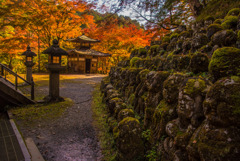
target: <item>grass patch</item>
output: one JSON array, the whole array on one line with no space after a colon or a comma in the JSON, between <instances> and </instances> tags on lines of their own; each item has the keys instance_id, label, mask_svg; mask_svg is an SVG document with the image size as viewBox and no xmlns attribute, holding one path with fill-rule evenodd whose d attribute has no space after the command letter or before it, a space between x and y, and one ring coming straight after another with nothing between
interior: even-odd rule
<instances>
[{"instance_id":1,"label":"grass patch","mask_svg":"<svg viewBox=\"0 0 240 161\"><path fill-rule=\"evenodd\" d=\"M108 114L107 111L106 107L104 103L102 103L102 98L100 90L100 84L99 84L95 86L95 90L93 92L93 99L92 108L94 121L93 122L94 125L97 129L98 134L98 138L100 142L101 149L103 156L102 160L107 161L112 161L116 160L116 151L114 139L113 134L109 132L109 127L107 123L106 122Z\"/></svg>"},{"instance_id":2,"label":"grass patch","mask_svg":"<svg viewBox=\"0 0 240 161\"><path fill-rule=\"evenodd\" d=\"M73 101L70 99L68 98L64 100L66 101L56 103L46 104L41 104L29 105L21 107L15 108L10 109L10 111L16 119L21 121L26 125L34 125L35 123L39 123L39 121L43 121L55 119L61 116L65 110L73 105Z\"/></svg>"}]
</instances>

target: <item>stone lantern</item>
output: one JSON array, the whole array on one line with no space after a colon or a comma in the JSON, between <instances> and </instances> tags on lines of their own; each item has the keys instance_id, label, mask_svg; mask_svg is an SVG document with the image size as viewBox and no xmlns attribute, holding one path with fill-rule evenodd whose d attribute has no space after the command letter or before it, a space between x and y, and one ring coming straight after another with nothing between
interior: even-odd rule
<instances>
[{"instance_id":1,"label":"stone lantern","mask_svg":"<svg viewBox=\"0 0 240 161\"><path fill-rule=\"evenodd\" d=\"M48 63L46 66L47 70L49 70L49 96L45 97L46 102L58 101L62 101L64 100L63 98L59 96L59 73L60 71L65 69L67 67L61 66L61 57L64 55L68 55L68 53L64 50L59 47L57 39L53 40L53 45L44 51L43 50L43 54L48 54Z\"/></svg>"},{"instance_id":2,"label":"stone lantern","mask_svg":"<svg viewBox=\"0 0 240 161\"><path fill-rule=\"evenodd\" d=\"M31 51L30 47L28 44L27 50L23 53L21 54L25 56L26 56L25 62L24 63L26 66L27 67L26 72L26 80L29 82L31 82L32 78L32 67L33 65L34 67L35 63L33 63L33 57L37 55L35 53Z\"/></svg>"}]
</instances>

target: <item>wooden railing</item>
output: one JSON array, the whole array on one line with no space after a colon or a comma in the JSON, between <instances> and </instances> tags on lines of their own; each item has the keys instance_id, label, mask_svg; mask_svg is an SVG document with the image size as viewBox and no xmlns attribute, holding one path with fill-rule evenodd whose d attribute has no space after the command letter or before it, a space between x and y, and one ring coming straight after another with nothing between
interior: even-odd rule
<instances>
[{"instance_id":1,"label":"wooden railing","mask_svg":"<svg viewBox=\"0 0 240 161\"><path fill-rule=\"evenodd\" d=\"M25 84L21 84L21 86L26 86L30 85L31 87L30 93L31 95L31 99L34 100L34 84L33 79L32 77L31 82L28 81L23 78L16 73L11 70L11 69L7 67L3 64L0 63L0 71L1 77L5 79L6 81L14 86L15 86L15 90L18 90L19 85L20 86L18 83L18 79L22 80L24 83ZM14 79L14 83L12 82L8 79L8 75L12 75L13 76L15 80Z\"/></svg>"}]
</instances>

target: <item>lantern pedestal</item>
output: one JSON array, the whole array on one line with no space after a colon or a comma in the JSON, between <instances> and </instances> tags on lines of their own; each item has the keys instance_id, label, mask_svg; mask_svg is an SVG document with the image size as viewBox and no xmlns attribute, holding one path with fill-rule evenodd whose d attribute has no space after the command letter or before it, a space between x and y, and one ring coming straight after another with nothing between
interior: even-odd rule
<instances>
[{"instance_id":1,"label":"lantern pedestal","mask_svg":"<svg viewBox=\"0 0 240 161\"><path fill-rule=\"evenodd\" d=\"M60 98L59 91L59 72L64 69L66 68L57 64L49 64L47 65L46 66L46 67L49 71L49 95L44 98L45 101L48 102L57 102L64 101L64 100L61 96Z\"/></svg>"},{"instance_id":2,"label":"lantern pedestal","mask_svg":"<svg viewBox=\"0 0 240 161\"><path fill-rule=\"evenodd\" d=\"M44 98L45 101L48 102L53 102L64 101L64 99L63 98L59 96L59 72L64 69L66 68L62 66L61 65L61 58L64 54L65 55L67 56L68 54L65 50L61 49L58 44L58 42L55 38L55 40L53 40L53 45L45 50L44 49L43 54L48 54L48 65L46 65L47 70L49 70L49 95Z\"/></svg>"},{"instance_id":3,"label":"lantern pedestal","mask_svg":"<svg viewBox=\"0 0 240 161\"><path fill-rule=\"evenodd\" d=\"M26 62L24 63L26 66L26 80L29 82L31 82L32 76L32 67L36 64L32 62Z\"/></svg>"}]
</instances>

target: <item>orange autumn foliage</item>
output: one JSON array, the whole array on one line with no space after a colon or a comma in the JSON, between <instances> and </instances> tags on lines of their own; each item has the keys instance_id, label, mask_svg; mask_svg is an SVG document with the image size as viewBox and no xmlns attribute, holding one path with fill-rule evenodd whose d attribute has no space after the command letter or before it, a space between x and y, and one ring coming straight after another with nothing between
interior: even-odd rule
<instances>
[{"instance_id":1,"label":"orange autumn foliage","mask_svg":"<svg viewBox=\"0 0 240 161\"><path fill-rule=\"evenodd\" d=\"M100 23L102 24L98 26L90 26L92 27L83 31L90 37L101 40L101 42L97 44L92 48L94 49L103 52L107 53L112 54L111 61L112 65L115 65L120 61L130 56L130 53L133 49L138 48L144 47L148 45L150 45L150 41L152 36L152 34L148 32L141 28L137 28L136 25L130 24L127 26L119 26L118 23L118 19L114 19L110 21L109 20L104 23Z\"/></svg>"}]
</instances>

